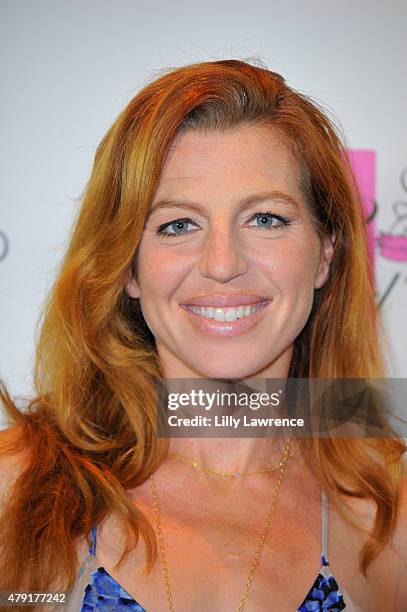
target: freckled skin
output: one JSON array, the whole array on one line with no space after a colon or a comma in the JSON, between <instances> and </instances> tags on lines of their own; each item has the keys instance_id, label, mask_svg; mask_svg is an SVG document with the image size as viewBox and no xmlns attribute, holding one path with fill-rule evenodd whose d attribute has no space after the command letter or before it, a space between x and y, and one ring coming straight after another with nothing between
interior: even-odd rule
<instances>
[{"instance_id":1,"label":"freckled skin","mask_svg":"<svg viewBox=\"0 0 407 612\"><path fill-rule=\"evenodd\" d=\"M287 375L294 341L305 325L311 311L314 291L326 282L332 253L332 244L329 238L319 241L312 225L309 212L299 188L299 166L273 129L250 126L219 133L189 132L177 136L167 157L153 203L166 199L188 201L199 205L202 211L196 212L181 207L156 210L147 221L139 246L136 277L128 281L127 290L131 297L139 297L144 318L156 339L157 350L167 378L193 378L197 377L216 378L283 377ZM255 293L273 299L255 325L242 334L234 337L215 337L194 326L179 304L202 294L241 292ZM299 210L279 199L254 204L248 209L238 212L239 201L256 194L275 190L289 193L299 204ZM289 227L267 230L251 218L253 214L268 212L288 218ZM157 236L158 227L181 218L191 219L183 228L188 233L175 237ZM168 231L176 233L173 224Z\"/></svg>"}]
</instances>

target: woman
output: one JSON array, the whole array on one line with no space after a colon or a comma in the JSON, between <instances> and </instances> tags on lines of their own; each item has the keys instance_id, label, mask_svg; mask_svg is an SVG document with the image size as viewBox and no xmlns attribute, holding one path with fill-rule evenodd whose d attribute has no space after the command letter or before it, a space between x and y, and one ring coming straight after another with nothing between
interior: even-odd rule
<instances>
[{"instance_id":1,"label":"woman","mask_svg":"<svg viewBox=\"0 0 407 612\"><path fill-rule=\"evenodd\" d=\"M386 438L307 438L300 444L290 438L158 438L156 431L156 382L168 378L188 379L341 378L383 377L384 369L378 340L379 322L367 260L366 234L362 210L344 160L344 150L333 126L316 104L287 86L280 75L238 60L201 63L176 69L151 83L130 102L100 144L84 199L59 275L46 307L36 355L35 381L38 392L25 413L19 411L3 387L3 401L14 427L1 434L1 473L6 496L0 528L0 590L69 591L69 610L254 610L406 610L406 483L401 464L406 445L390 433Z\"/></svg>"}]
</instances>

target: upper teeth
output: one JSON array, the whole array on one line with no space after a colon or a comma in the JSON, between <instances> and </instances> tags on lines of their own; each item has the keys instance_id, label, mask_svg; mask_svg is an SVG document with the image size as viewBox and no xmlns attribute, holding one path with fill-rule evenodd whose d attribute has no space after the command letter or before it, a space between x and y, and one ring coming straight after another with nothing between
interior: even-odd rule
<instances>
[{"instance_id":1,"label":"upper teeth","mask_svg":"<svg viewBox=\"0 0 407 612\"><path fill-rule=\"evenodd\" d=\"M222 308L191 306L187 307L195 313L210 319L221 321L234 321L238 319L246 317L252 314L262 306L263 302L251 305L244 305L237 307Z\"/></svg>"}]
</instances>

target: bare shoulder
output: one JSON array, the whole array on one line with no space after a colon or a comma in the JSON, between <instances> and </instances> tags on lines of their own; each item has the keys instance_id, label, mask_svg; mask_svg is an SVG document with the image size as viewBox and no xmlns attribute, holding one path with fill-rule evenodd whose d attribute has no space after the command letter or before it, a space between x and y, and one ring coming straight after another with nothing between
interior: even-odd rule
<instances>
[{"instance_id":1,"label":"bare shoulder","mask_svg":"<svg viewBox=\"0 0 407 612\"><path fill-rule=\"evenodd\" d=\"M401 480L399 509L395 531L389 543L372 563L368 570L371 584L376 586L374 588L375 591L377 586L377 598L383 597L383 585L388 593L388 597L394 599L394 608L389 607L388 609L393 609L397 612L406 612L407 592L407 476L405 475Z\"/></svg>"},{"instance_id":2,"label":"bare shoulder","mask_svg":"<svg viewBox=\"0 0 407 612\"><path fill-rule=\"evenodd\" d=\"M401 480L400 499L400 504L398 521L396 530L395 535L395 545L398 550L403 553L405 561L407 565L407 474L405 474Z\"/></svg>"},{"instance_id":3,"label":"bare shoulder","mask_svg":"<svg viewBox=\"0 0 407 612\"><path fill-rule=\"evenodd\" d=\"M407 587L407 474L401 479L400 494L399 509L396 527L389 547L403 568L406 587Z\"/></svg>"},{"instance_id":4,"label":"bare shoulder","mask_svg":"<svg viewBox=\"0 0 407 612\"><path fill-rule=\"evenodd\" d=\"M22 429L17 426L12 428L4 430L0 430L0 501L4 501L5 497L16 480L20 475L27 464L28 456L28 448L24 447L24 442L22 438Z\"/></svg>"},{"instance_id":5,"label":"bare shoulder","mask_svg":"<svg viewBox=\"0 0 407 612\"><path fill-rule=\"evenodd\" d=\"M403 585L403 601L407 603L407 474L405 474L401 482L400 501L399 514L392 545L397 556L400 562L400 569L401 573L400 580L400 584Z\"/></svg>"}]
</instances>

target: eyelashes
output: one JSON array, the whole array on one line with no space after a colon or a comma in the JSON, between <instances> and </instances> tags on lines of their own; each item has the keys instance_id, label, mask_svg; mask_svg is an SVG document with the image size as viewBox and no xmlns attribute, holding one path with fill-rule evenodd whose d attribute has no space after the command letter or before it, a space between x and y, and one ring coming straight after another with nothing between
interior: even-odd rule
<instances>
[{"instance_id":1,"label":"eyelashes","mask_svg":"<svg viewBox=\"0 0 407 612\"><path fill-rule=\"evenodd\" d=\"M260 220L262 224L253 227L269 231L280 231L286 229L291 224L290 220L280 215L275 214L270 211L265 212L258 212L252 215L247 222ZM178 227L181 225L188 226L189 224L197 226L190 218L179 218L159 226L156 233L160 236L169 237L173 237L184 236L194 232L197 229L188 231L181 227ZM272 225L267 225L268 220L277 220L277 223L273 223ZM169 232L168 229L174 229L176 226L179 231Z\"/></svg>"}]
</instances>

